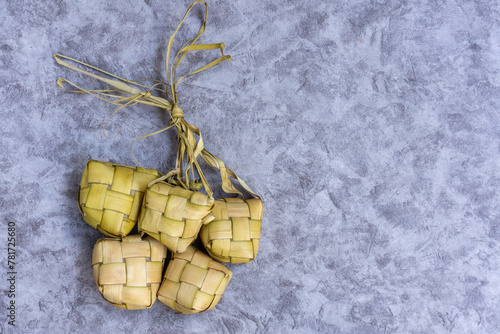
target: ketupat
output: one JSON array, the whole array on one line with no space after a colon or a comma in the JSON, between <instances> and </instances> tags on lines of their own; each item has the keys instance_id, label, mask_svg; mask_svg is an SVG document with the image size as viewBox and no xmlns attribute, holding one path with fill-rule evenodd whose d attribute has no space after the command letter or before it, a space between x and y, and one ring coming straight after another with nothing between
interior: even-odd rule
<instances>
[{"instance_id":1,"label":"ketupat","mask_svg":"<svg viewBox=\"0 0 500 334\"><path fill-rule=\"evenodd\" d=\"M130 233L137 221L144 194L148 184L159 176L158 172L154 170L137 167L136 168L112 163L90 160L87 164L81 179L78 197L79 208L85 222L94 228L111 237L123 237Z\"/></svg>"},{"instance_id":2,"label":"ketupat","mask_svg":"<svg viewBox=\"0 0 500 334\"><path fill-rule=\"evenodd\" d=\"M138 227L140 232L144 232L158 240L165 245L173 252L178 253L185 252L189 245L195 241L202 225L207 223L214 218L210 213L213 206L214 200L201 192L189 190L163 182L158 182L149 187L146 192L141 210Z\"/></svg>"},{"instance_id":3,"label":"ketupat","mask_svg":"<svg viewBox=\"0 0 500 334\"><path fill-rule=\"evenodd\" d=\"M138 235L131 235L120 239L114 239L110 238L97 240L92 255L92 270L94 279L103 298L115 307L127 309L143 309L150 308L157 299L157 292L161 282L164 263L167 252L166 247L151 237L142 238Z\"/></svg>"},{"instance_id":4,"label":"ketupat","mask_svg":"<svg viewBox=\"0 0 500 334\"><path fill-rule=\"evenodd\" d=\"M261 232L261 224L263 212L263 202L259 199L249 199L245 200L238 198L228 198L220 200L216 200L212 212L214 216L214 220L201 227L200 236L202 242L210 256L222 262L239 263L248 263L255 259L258 251L259 243Z\"/></svg>"},{"instance_id":5,"label":"ketupat","mask_svg":"<svg viewBox=\"0 0 500 334\"><path fill-rule=\"evenodd\" d=\"M199 313L214 308L221 298L232 276L232 272L225 266L215 261L205 254L193 246L189 246L186 252L182 253L174 253L167 267L163 281L158 292L158 300L177 312L186 314Z\"/></svg>"}]
</instances>

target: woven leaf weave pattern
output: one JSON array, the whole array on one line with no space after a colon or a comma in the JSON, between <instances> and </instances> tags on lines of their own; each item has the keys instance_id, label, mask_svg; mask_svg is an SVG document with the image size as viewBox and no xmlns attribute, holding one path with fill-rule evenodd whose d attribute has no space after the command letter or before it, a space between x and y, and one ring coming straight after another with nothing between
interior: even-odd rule
<instances>
[{"instance_id":1,"label":"woven leaf weave pattern","mask_svg":"<svg viewBox=\"0 0 500 334\"><path fill-rule=\"evenodd\" d=\"M252 261L256 257L258 250L261 231L261 224L263 212L263 202L259 199L251 199L245 200L237 198L226 198L228 199L216 200L212 212L215 217L213 221L202 227L200 234L202 242L210 255L221 262L242 263L247 263Z\"/></svg>"},{"instance_id":2,"label":"woven leaf weave pattern","mask_svg":"<svg viewBox=\"0 0 500 334\"><path fill-rule=\"evenodd\" d=\"M221 298L232 276L232 272L225 266L215 261L205 254L197 249L193 246L189 246L186 252L173 254L172 258L169 263L162 283L158 292L158 299L166 305L177 312L190 314L202 312L214 308Z\"/></svg>"},{"instance_id":3,"label":"woven leaf weave pattern","mask_svg":"<svg viewBox=\"0 0 500 334\"><path fill-rule=\"evenodd\" d=\"M206 223L212 220L213 216L210 214L214 200L200 192L187 190L177 186L173 186L163 182L159 182L148 188L145 195L139 220L139 229L155 238L165 245L173 252L183 253L187 248L197 237L202 224Z\"/></svg>"},{"instance_id":4,"label":"woven leaf weave pattern","mask_svg":"<svg viewBox=\"0 0 500 334\"><path fill-rule=\"evenodd\" d=\"M95 244L92 256L92 268L94 279L104 299L116 307L126 309L145 309L151 307L155 301L161 281L164 262L167 251L166 247L153 238L148 237L143 239L138 235L133 235L118 239L101 239Z\"/></svg>"},{"instance_id":5,"label":"woven leaf weave pattern","mask_svg":"<svg viewBox=\"0 0 500 334\"><path fill-rule=\"evenodd\" d=\"M84 221L96 229L109 236L116 237L121 237L127 235L135 225L137 221L144 193L147 187L148 183L155 179L159 176L158 172L154 170L119 165L107 162L95 161L91 160L87 164L82 176L79 192L79 207L83 217Z\"/></svg>"}]
</instances>

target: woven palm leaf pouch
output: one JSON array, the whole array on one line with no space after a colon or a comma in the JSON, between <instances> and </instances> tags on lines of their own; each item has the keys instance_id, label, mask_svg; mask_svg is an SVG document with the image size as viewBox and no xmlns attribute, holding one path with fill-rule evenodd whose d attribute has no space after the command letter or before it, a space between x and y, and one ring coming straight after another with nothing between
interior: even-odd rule
<instances>
[{"instance_id":1,"label":"woven palm leaf pouch","mask_svg":"<svg viewBox=\"0 0 500 334\"><path fill-rule=\"evenodd\" d=\"M79 208L85 222L96 229L108 236L117 237L123 237L130 233L130 232L136 224L139 214L144 194L148 184L160 176L156 170L125 166L111 163L91 160L87 164L81 179L78 196Z\"/></svg>"},{"instance_id":2,"label":"woven palm leaf pouch","mask_svg":"<svg viewBox=\"0 0 500 334\"><path fill-rule=\"evenodd\" d=\"M139 223L139 230L155 238L165 245L173 252L178 253L185 252L189 245L195 241L202 225L207 223L214 218L210 213L213 206L214 200L201 192L188 190L178 186L174 186L164 182L158 182L149 187L146 192L143 203Z\"/></svg>"},{"instance_id":3,"label":"woven palm leaf pouch","mask_svg":"<svg viewBox=\"0 0 500 334\"><path fill-rule=\"evenodd\" d=\"M261 229L263 210L263 202L259 199L249 199L245 200L238 198L225 198L227 199L216 200L212 213L215 219L201 228L200 237L205 248L212 257L222 262L239 263L248 263L255 259L258 251Z\"/></svg>"},{"instance_id":4,"label":"woven palm leaf pouch","mask_svg":"<svg viewBox=\"0 0 500 334\"><path fill-rule=\"evenodd\" d=\"M138 235L131 235L120 239L111 238L98 240L94 247L92 255L92 270L94 279L103 298L115 307L126 309L146 309L151 307L156 300L159 287L161 282L164 263L167 253L166 247L151 237L142 238Z\"/></svg>"},{"instance_id":5,"label":"woven palm leaf pouch","mask_svg":"<svg viewBox=\"0 0 500 334\"><path fill-rule=\"evenodd\" d=\"M214 308L221 298L232 276L232 272L228 268L214 260L193 246L189 246L186 252L182 253L173 253L166 270L163 281L158 292L158 299L166 305L177 312L186 314L199 313Z\"/></svg>"}]
</instances>

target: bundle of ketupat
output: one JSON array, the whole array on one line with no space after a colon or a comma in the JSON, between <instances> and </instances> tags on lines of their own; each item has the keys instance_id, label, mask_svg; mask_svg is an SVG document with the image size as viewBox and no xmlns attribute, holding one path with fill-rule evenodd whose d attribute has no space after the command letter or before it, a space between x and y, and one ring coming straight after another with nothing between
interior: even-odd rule
<instances>
[{"instance_id":1,"label":"bundle of ketupat","mask_svg":"<svg viewBox=\"0 0 500 334\"><path fill-rule=\"evenodd\" d=\"M177 130L178 144L177 158L174 169L163 176L155 170L121 165L93 160L89 161L83 173L79 191L79 209L87 223L108 236L123 239L101 239L96 243L92 257L92 268L95 281L104 299L116 307L130 309L143 309L151 307L157 297L170 308L181 313L198 313L214 308L219 301L232 276L231 271L191 245L201 233L202 242L211 257L222 262L247 263L255 259L259 245L263 207L263 202L223 161L206 149L199 129L186 121L182 110L178 104L177 86L185 77L200 72L231 58L223 53L224 43L212 44L195 44L204 32L207 18L207 4L203 1L195 1L190 6L168 43L166 59L168 83L158 81L151 87L121 78L95 67L62 55L54 55L57 63L107 84L109 88L97 90L87 90L63 78L58 78L57 84L66 91L91 94L120 107L112 114L125 107L139 102L168 110L171 120L170 125L158 131L138 138L132 142L131 149L135 141L173 128ZM188 14L196 4L205 4L205 19L195 38L190 40L177 52L172 63L168 62L174 38ZM189 51L219 49L223 56L198 69L176 80L176 70ZM214 200L212 191L198 162L199 157L220 172L223 191L229 194L237 194L242 198L228 198ZM235 187L230 178L236 179L242 187L255 198L245 200L243 194ZM167 248L173 253L160 286ZM137 221L140 235L126 235L131 233ZM166 97L155 96L151 92L162 92ZM77 66L93 70L96 74L82 69ZM67 84L76 89L66 89Z\"/></svg>"}]
</instances>

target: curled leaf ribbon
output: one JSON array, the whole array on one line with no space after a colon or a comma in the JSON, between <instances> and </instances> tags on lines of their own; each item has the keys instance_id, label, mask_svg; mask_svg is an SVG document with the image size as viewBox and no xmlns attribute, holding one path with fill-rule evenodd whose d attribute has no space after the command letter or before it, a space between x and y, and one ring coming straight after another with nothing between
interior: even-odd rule
<instances>
[{"instance_id":1,"label":"curled leaf ribbon","mask_svg":"<svg viewBox=\"0 0 500 334\"><path fill-rule=\"evenodd\" d=\"M158 131L136 138L131 145L131 151L136 162L140 165L133 152L133 144L138 140L155 135L172 128L176 128L178 139L178 148L175 168L170 172L151 182L149 186L157 182L165 180L170 183L181 186L186 189L199 190L203 186L209 196L213 198L213 193L197 160L200 156L207 164L219 170L222 183L222 190L227 193L237 194L243 197L242 192L234 186L230 178L236 179L245 190L256 197L260 197L250 189L246 183L240 178L219 158L207 150L204 146L203 138L199 129L185 120L183 111L178 104L178 96L177 91L179 83L186 77L206 70L226 60L230 61L231 57L223 53L224 43L208 44L195 44L204 33L207 21L208 9L206 1L195 1L188 8L183 18L169 40L167 48L166 61L166 72L168 83L156 80L128 80L88 64L60 54L55 54L54 58L58 64L91 77L112 87L108 89L88 90L62 77L58 77L57 85L65 91L90 94L105 101L120 106L108 118L103 125L103 131L106 136L105 127L107 120L123 108L140 103L166 109L171 117L170 125ZM202 24L195 38L188 40L175 55L173 61L169 63L174 38L193 7L198 4L203 4L205 8L205 16ZM177 79L177 69L188 52L202 50L212 50L219 49L222 56L206 65L191 72ZM70 64L70 62L80 65L100 74L93 73ZM153 86L143 85L142 81L156 82ZM165 98L151 94L157 92L165 93ZM200 177L199 181L195 179L194 170ZM77 89L67 89L65 83ZM166 89L160 89L163 85Z\"/></svg>"}]
</instances>

